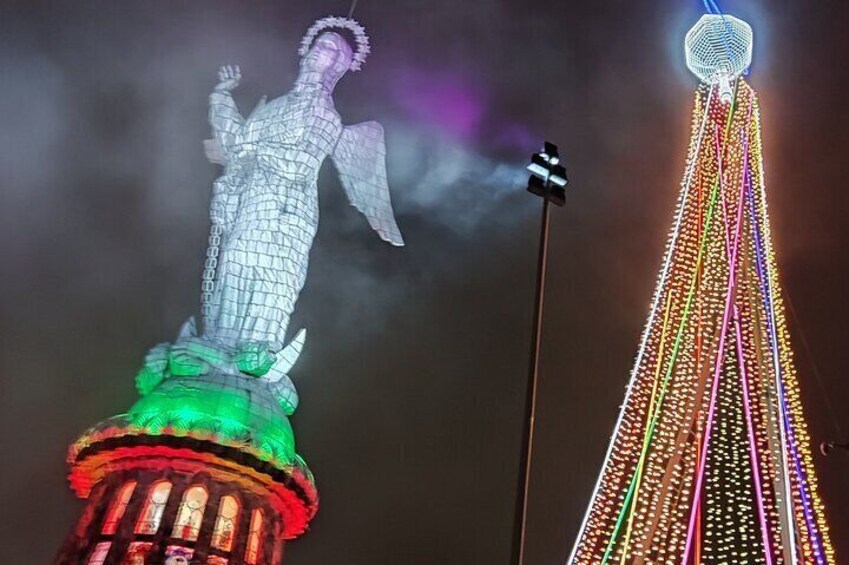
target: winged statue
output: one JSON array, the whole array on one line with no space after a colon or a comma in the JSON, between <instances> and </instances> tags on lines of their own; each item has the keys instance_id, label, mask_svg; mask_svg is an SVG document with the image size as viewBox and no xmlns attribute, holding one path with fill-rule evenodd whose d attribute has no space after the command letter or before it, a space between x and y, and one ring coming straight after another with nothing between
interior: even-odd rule
<instances>
[{"instance_id":1,"label":"winged statue","mask_svg":"<svg viewBox=\"0 0 849 565\"><path fill-rule=\"evenodd\" d=\"M260 103L246 118L241 115L231 93L242 80L238 66L221 67L218 82L209 98L209 120L214 136L205 142L206 156L224 170L214 183L210 207L211 231L203 278L202 299L202 333L189 319L174 346L152 351L148 356L154 367L163 367L163 355L167 356L171 373L195 373L211 366L219 370L244 373L284 382L303 345L305 335L302 329L287 347L283 347L290 319L307 274L309 255L319 224L317 177L322 164L328 156L334 163L350 203L361 212L381 239L397 247L404 243L393 213L386 173L384 132L380 124L373 121L344 126L332 100L335 86L346 72L359 70L371 48L362 26L348 18L329 17L315 22L302 41L299 75L292 89L282 97ZM339 31L354 36L355 50ZM294 387L285 386L283 394L294 395Z\"/></svg>"}]
</instances>

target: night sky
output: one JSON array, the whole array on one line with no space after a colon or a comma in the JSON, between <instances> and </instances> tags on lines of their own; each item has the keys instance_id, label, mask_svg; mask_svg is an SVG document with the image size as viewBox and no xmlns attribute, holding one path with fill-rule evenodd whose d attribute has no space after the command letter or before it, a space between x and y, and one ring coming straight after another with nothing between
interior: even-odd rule
<instances>
[{"instance_id":1,"label":"night sky","mask_svg":"<svg viewBox=\"0 0 849 565\"><path fill-rule=\"evenodd\" d=\"M611 433L650 300L684 165L695 78L685 69L681 41L702 10L699 0L598 0L545 2L360 0L355 16L368 28L375 51L361 72L347 75L336 89L336 106L347 124L375 118L386 127L390 186L407 247L399 250L382 243L346 201L331 164L326 164L320 180L322 224L312 254L309 278L290 329L309 328L307 349L293 373L303 403L293 419L299 449L316 474L323 504L309 535L289 546L285 562L294 565L507 565L509 558L532 308L539 200L524 192L522 166L545 138L560 144L572 179L565 208L554 210L527 565L561 565L571 548ZM206 102L220 64L240 63L244 79L234 97L245 115L262 95L280 96L295 79L299 38L317 17L348 12L348 0L44 2L6 0L0 10L0 291L1 563L48 563L82 508L64 482L66 445L94 422L127 409L137 397L132 380L149 346L172 339L185 318L197 311L210 188L217 169L204 160L201 140L209 136ZM849 300L845 289L849 265L849 167L845 156L849 141L849 1L725 0L720 6L753 24L756 45L750 80L762 97L768 190L782 282L797 315L789 317L813 439L849 439ZM849 560L849 452L816 459L839 559Z\"/></svg>"}]
</instances>

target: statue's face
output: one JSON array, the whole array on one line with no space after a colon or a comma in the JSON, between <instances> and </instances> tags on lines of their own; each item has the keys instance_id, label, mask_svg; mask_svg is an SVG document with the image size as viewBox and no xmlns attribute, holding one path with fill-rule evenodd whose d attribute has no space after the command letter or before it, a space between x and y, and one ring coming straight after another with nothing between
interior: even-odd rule
<instances>
[{"instance_id":1,"label":"statue's face","mask_svg":"<svg viewBox=\"0 0 849 565\"><path fill-rule=\"evenodd\" d=\"M304 57L301 63L303 70L319 72L334 82L344 74L350 67L353 57L352 49L345 39L335 32L324 32L317 38L309 51Z\"/></svg>"}]
</instances>

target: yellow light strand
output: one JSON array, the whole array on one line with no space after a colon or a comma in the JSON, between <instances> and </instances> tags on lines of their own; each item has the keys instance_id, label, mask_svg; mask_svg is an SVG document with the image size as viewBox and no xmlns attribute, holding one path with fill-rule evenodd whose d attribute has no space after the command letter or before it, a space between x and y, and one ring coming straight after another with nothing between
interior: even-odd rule
<instances>
[{"instance_id":1,"label":"yellow light strand","mask_svg":"<svg viewBox=\"0 0 849 565\"><path fill-rule=\"evenodd\" d=\"M646 429L643 442L643 451L646 452L650 440L649 429L649 422L654 415L656 398L660 374L664 358L664 352L667 333L672 295L671 289L667 296L659 350L654 377L654 380L649 408L646 420ZM644 462L644 457L637 466L637 480L634 495L632 500L623 548L620 563L620 565L625 565L628 550L631 536L634 514L639 498Z\"/></svg>"}]
</instances>

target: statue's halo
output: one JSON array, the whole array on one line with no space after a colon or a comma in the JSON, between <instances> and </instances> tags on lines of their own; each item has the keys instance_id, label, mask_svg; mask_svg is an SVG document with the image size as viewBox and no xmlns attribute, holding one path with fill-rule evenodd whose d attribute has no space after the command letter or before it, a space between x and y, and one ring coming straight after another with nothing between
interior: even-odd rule
<instances>
[{"instance_id":1,"label":"statue's halo","mask_svg":"<svg viewBox=\"0 0 849 565\"><path fill-rule=\"evenodd\" d=\"M354 71L360 70L367 57L371 50L369 39L363 26L353 19L333 16L329 16L318 20L311 26L303 38L298 52L300 56L305 56L320 33L326 30L333 29L346 29L353 33L356 44L356 50L353 56L349 70Z\"/></svg>"}]
</instances>

